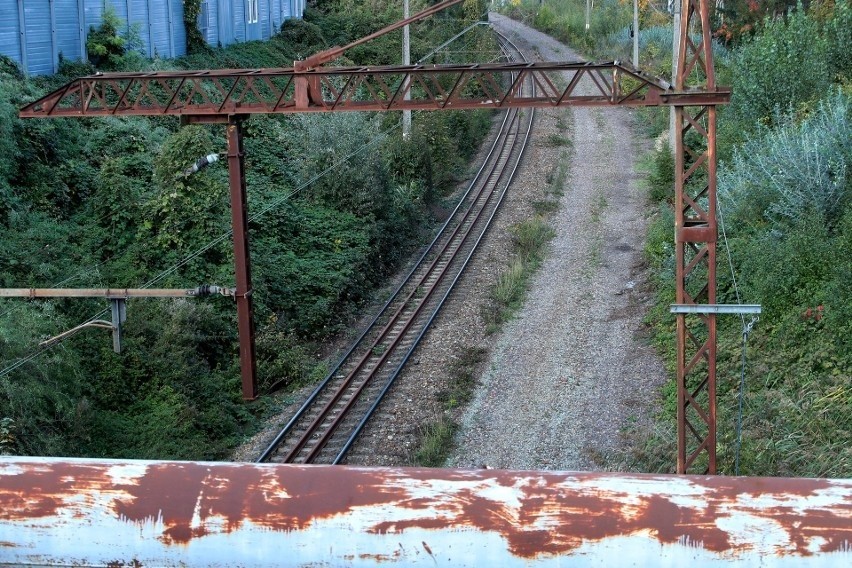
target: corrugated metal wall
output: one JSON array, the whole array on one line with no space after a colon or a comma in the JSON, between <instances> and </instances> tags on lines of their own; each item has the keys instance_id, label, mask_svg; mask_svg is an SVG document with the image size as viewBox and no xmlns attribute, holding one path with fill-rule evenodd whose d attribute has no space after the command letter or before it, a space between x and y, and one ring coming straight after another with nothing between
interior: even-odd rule
<instances>
[{"instance_id":1,"label":"corrugated metal wall","mask_svg":"<svg viewBox=\"0 0 852 568\"><path fill-rule=\"evenodd\" d=\"M261 39L266 40L276 34L285 20L292 18L301 18L304 11L305 0L257 0L258 22L254 23L249 22L250 8L250 0L203 0L206 5L209 24L203 34L208 44L216 46Z\"/></svg>"},{"instance_id":2,"label":"corrugated metal wall","mask_svg":"<svg viewBox=\"0 0 852 568\"><path fill-rule=\"evenodd\" d=\"M21 3L23 7L23 24L24 32L21 37L27 53L28 65L34 74L47 74L55 72L54 62L55 58L53 19L52 2L48 0L29 0Z\"/></svg>"},{"instance_id":3,"label":"corrugated metal wall","mask_svg":"<svg viewBox=\"0 0 852 568\"><path fill-rule=\"evenodd\" d=\"M85 43L90 28L96 28L102 23L104 0L0 0L0 53L17 62L26 73L34 75L55 73L61 57L72 61L86 58ZM302 18L306 0L257 0L257 22L248 22L250 0L203 0L202 15L206 16L206 28L199 26L207 43L214 47L243 41L268 39L278 32L282 23L289 18ZM172 58L186 53L186 36L183 20L183 0L106 0L126 26L120 32L137 36L142 50L148 57Z\"/></svg>"},{"instance_id":4,"label":"corrugated metal wall","mask_svg":"<svg viewBox=\"0 0 852 568\"><path fill-rule=\"evenodd\" d=\"M0 53L18 62L22 60L21 44L20 39L20 30L18 22L18 6L16 1L9 0L5 0L0 3Z\"/></svg>"},{"instance_id":5,"label":"corrugated metal wall","mask_svg":"<svg viewBox=\"0 0 852 568\"><path fill-rule=\"evenodd\" d=\"M55 8L55 24L57 43L57 55L67 59L79 59L84 48L86 28L83 27L81 17L82 7L77 0L54 0Z\"/></svg>"}]
</instances>

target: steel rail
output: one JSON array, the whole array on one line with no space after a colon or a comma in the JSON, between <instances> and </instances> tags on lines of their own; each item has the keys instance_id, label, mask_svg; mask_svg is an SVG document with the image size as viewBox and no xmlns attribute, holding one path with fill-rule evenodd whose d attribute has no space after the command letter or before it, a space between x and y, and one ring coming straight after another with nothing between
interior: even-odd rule
<instances>
[{"instance_id":1,"label":"steel rail","mask_svg":"<svg viewBox=\"0 0 852 568\"><path fill-rule=\"evenodd\" d=\"M325 379L314 391L257 461L268 461L283 447L289 449L283 461L292 461L306 451L305 464L314 461L337 431L342 422L349 419L353 408L363 405L364 390L376 388L375 376L386 371L383 367L393 357L398 357L398 344L405 350L401 361L382 384L377 385L382 390L370 406L369 414L373 412L432 321L475 250L505 193L508 183L505 179L505 165L512 157L510 138L517 140L517 111L506 115L501 126L501 133L491 148L485 162L452 214L432 243L381 310ZM341 460L369 417L362 414L355 431L349 434L342 450L332 456L335 464ZM379 345L384 348L377 363L374 356L368 376L355 383L355 392L349 392L356 377ZM303 417L311 419L311 423L294 445L285 444ZM469 238L483 211L490 211L485 226L471 246ZM363 353L354 367L346 376L337 375L356 350ZM439 287L445 287L446 273L454 265L455 275L436 303L432 297ZM329 400L317 401L322 392L329 389L333 380L344 379ZM379 321L393 303L398 307L379 332L374 333ZM409 305L412 298L431 280L428 291L413 308ZM309 409L325 402L323 410L315 415L305 416ZM459 267L456 260L462 250L468 253ZM482 183L474 198L470 194L481 179ZM460 209L465 202L469 204L460 219ZM522 153L517 151L513 174ZM448 259L444 253L452 250L453 258ZM407 288L408 293L401 302L399 298ZM413 325L415 336L412 343L410 331ZM526 129L527 138L532 124L531 119ZM421 274L416 282L412 282L419 269ZM503 192L495 194L502 181ZM490 169L483 179L483 173L490 164ZM494 156L499 145L502 153ZM479 218L471 218L475 209ZM337 403L343 398L344 409ZM423 271L430 254L432 259ZM399 321L404 313L408 319ZM463 236L457 236L464 226ZM425 323L416 323L426 317ZM316 434L322 425L325 429ZM365 341L369 334L373 339ZM454 228L446 234L453 223Z\"/></svg>"},{"instance_id":2,"label":"steel rail","mask_svg":"<svg viewBox=\"0 0 852 568\"><path fill-rule=\"evenodd\" d=\"M332 369L315 389L259 458L257 462L264 462L281 443L281 439L327 386L344 364L374 327L378 321L386 312L401 292L410 282L427 257L434 252L440 241L445 236L445 232L454 221L459 210L468 200L469 196L479 180L500 140L496 138L485 158L482 165L475 175L471 183L445 222L438 231L419 259L415 262L403 281L390 296L387 301L348 349L337 361ZM510 113L506 113L501 124L501 130L506 127Z\"/></svg>"},{"instance_id":3,"label":"steel rail","mask_svg":"<svg viewBox=\"0 0 852 568\"><path fill-rule=\"evenodd\" d=\"M433 260L429 263L423 275L400 303L397 309L369 345L353 369L344 378L342 383L284 459L287 462L293 462L308 442L314 441L304 461L310 463L334 433L345 414L349 412L367 387L377 377L383 366L407 337L407 333L416 320L424 311L434 292L441 283L443 277L458 252L465 244L482 211L486 208L494 194L493 185L487 179L470 205ZM502 152L491 170L489 178L503 165ZM426 294L415 303L412 310L410 302L415 298L418 291L425 288ZM340 406L336 404L354 384L354 389ZM378 360L371 360L377 348L382 349ZM512 134L511 129L503 137L505 150L508 138ZM372 368L365 368L368 363L372 364ZM331 416L331 423L324 423ZM314 438L319 431L319 440Z\"/></svg>"},{"instance_id":4,"label":"steel rail","mask_svg":"<svg viewBox=\"0 0 852 568\"><path fill-rule=\"evenodd\" d=\"M496 204L487 220L485 229L479 236L432 314L414 341L414 346L407 353L390 376L374 402L365 414L331 464L340 464L359 435L409 360L420 341L435 319L478 248L499 209L507 190L513 179L526 147L526 142L529 138L535 117L535 109L533 109L528 123L523 147L511 171ZM519 54L523 54L512 41L495 30L501 42L511 46Z\"/></svg>"}]
</instances>

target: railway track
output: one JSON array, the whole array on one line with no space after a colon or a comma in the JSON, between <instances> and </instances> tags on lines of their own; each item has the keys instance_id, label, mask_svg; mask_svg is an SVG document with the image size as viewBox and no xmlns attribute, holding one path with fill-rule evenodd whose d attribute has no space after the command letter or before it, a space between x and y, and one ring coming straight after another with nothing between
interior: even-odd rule
<instances>
[{"instance_id":1,"label":"railway track","mask_svg":"<svg viewBox=\"0 0 852 568\"><path fill-rule=\"evenodd\" d=\"M338 464L342 460L387 391L404 366L443 304L471 257L497 211L526 147L534 116L533 109L510 109L504 115L499 132L482 167L452 214L421 258L367 328L304 403L259 458L258 462ZM526 61L522 53L505 37L497 36L503 50L514 61ZM522 89L534 89L532 82L525 82Z\"/></svg>"}]
</instances>

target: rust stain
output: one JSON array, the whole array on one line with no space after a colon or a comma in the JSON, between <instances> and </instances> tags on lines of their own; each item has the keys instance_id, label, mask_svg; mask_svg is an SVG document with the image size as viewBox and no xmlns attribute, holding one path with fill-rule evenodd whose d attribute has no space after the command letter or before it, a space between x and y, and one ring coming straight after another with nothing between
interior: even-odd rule
<instances>
[{"instance_id":1,"label":"rust stain","mask_svg":"<svg viewBox=\"0 0 852 568\"><path fill-rule=\"evenodd\" d=\"M406 491L387 484L386 474L364 470L348 471L341 468L323 468L321 475L311 468L286 469L271 467L228 467L225 471L194 463L150 466L137 484L121 487L130 497L114 500L113 508L122 519L138 523L161 519L166 528L161 539L168 544L186 544L192 539L207 535L206 522L212 518L225 519L225 532L236 530L247 521L271 530L291 531L304 529L316 520L343 514L357 507L396 503L408 496ZM353 485L354 472L359 490L353 493L342 492L339 488ZM413 504L413 508L427 508L428 501L421 499ZM199 523L195 528L191 523L197 510Z\"/></svg>"},{"instance_id":2,"label":"rust stain","mask_svg":"<svg viewBox=\"0 0 852 568\"><path fill-rule=\"evenodd\" d=\"M108 489L113 485L102 464L80 464L56 463L49 466L38 464L20 464L24 474L11 476L7 475L2 477L2 487L0 487L0 520L28 520L53 516L59 510L65 507L68 499L82 491L96 490L100 491Z\"/></svg>"},{"instance_id":3,"label":"rust stain","mask_svg":"<svg viewBox=\"0 0 852 568\"><path fill-rule=\"evenodd\" d=\"M0 547L13 548L19 547L18 546L18 545L14 543L6 541L0 541Z\"/></svg>"},{"instance_id":4,"label":"rust stain","mask_svg":"<svg viewBox=\"0 0 852 568\"><path fill-rule=\"evenodd\" d=\"M518 488L522 495L520 509L499 501L488 500L477 494L478 488L460 490L450 501L432 504L440 514L432 518L380 522L370 529L377 533L400 532L409 528L432 529L469 526L479 530L499 533L506 541L513 556L528 558L570 553L584 544L618 536L647 534L664 544L688 543L716 553L746 551L733 541L729 533L717 526L718 519L725 517L724 505L735 503L743 492L724 478L709 478L701 483L707 491L701 497L704 504L701 509L680 505L667 495L635 496L611 491L574 494L567 498L552 489L572 478L578 482L592 481L601 474L554 474L538 472ZM788 534L791 545L787 552L810 557L809 542L816 537L826 538L821 552L843 551L852 543L852 503L841 514L814 507L800 514L790 510L788 515L777 509L738 506L738 511L776 521ZM761 479L747 495L774 496L801 503L819 490L830 487L830 482L823 480L809 480L795 491L788 480ZM548 529L528 529L540 525L539 519L550 520ZM518 480L514 474L500 484L506 485Z\"/></svg>"}]
</instances>

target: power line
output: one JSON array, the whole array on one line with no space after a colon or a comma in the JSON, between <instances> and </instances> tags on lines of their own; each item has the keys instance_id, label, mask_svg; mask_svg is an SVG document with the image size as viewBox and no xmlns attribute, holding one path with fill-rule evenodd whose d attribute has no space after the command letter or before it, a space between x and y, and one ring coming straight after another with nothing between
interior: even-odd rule
<instances>
[{"instance_id":1,"label":"power line","mask_svg":"<svg viewBox=\"0 0 852 568\"><path fill-rule=\"evenodd\" d=\"M256 221L260 218L314 183L325 175L331 172L352 158L363 152L385 138L387 134L401 126L401 121L381 133L368 143L340 159L281 197L271 202L265 207L249 217L249 221ZM232 228L198 249L171 267L165 270L139 287L147 288L162 280L205 252L222 242L233 234ZM45 346L25 357L18 360L0 371L0 379L23 365L35 359L43 353L62 342L73 334L71 334L56 342ZM100 318L110 310L106 308L81 324L85 324ZM95 268L104 264L107 260L102 260ZM99 220L105 219L108 215L104 215ZM72 277L62 282L68 282Z\"/></svg>"},{"instance_id":2,"label":"power line","mask_svg":"<svg viewBox=\"0 0 852 568\"><path fill-rule=\"evenodd\" d=\"M385 139L387 134L400 127L400 122L379 133L369 142L361 146L356 150L341 158L300 185L284 195L274 200L262 209L249 217L249 221L256 221L329 173L333 171L354 157L364 152L379 142ZM208 250L230 237L233 233L232 229L210 241L183 259L140 286L140 288L149 288ZM61 343L71 335L64 338L50 345L43 347L23 358L0 370L0 378L7 375L16 369L38 357L53 347ZM105 309L85 321L81 325L98 319L111 310Z\"/></svg>"},{"instance_id":3,"label":"power line","mask_svg":"<svg viewBox=\"0 0 852 568\"><path fill-rule=\"evenodd\" d=\"M742 328L742 348L741 369L738 396L738 408L735 447L735 475L739 475L740 456L742 441L742 432L745 383L745 373L747 362L746 350L748 337L759 318L754 316L750 322L746 325L744 313L740 313ZM717 210L729 268L738 305L742 303L739 290L727 235L721 203L717 200Z\"/></svg>"}]
</instances>

